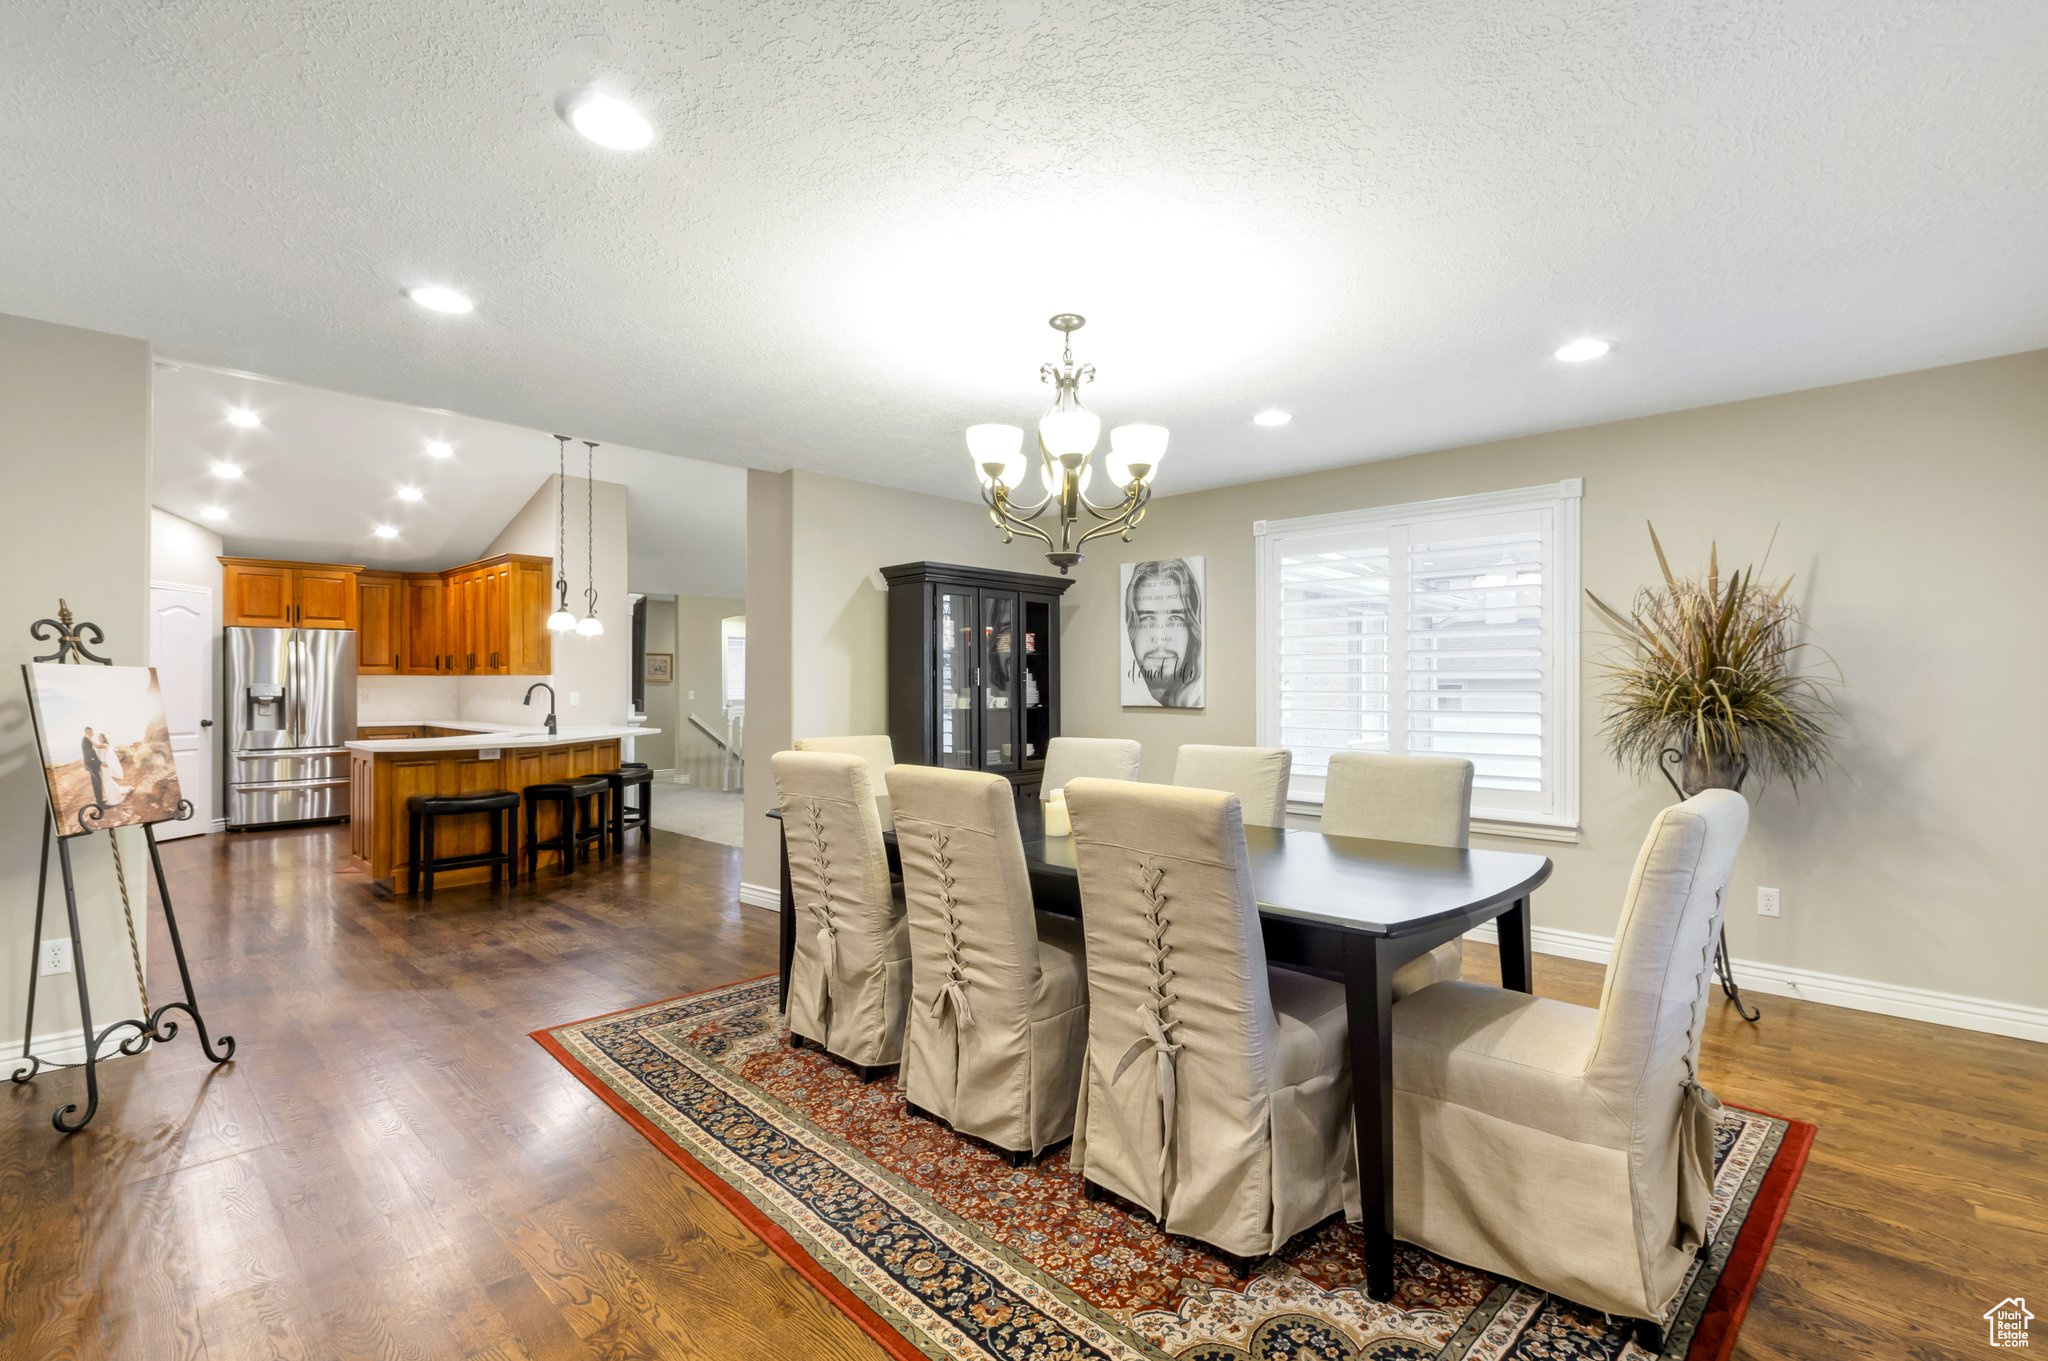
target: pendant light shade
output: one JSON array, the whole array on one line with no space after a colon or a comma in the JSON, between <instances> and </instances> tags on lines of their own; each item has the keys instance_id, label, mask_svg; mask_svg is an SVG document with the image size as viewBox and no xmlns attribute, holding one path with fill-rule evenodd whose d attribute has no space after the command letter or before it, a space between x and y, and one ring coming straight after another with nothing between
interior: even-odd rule
<instances>
[{"instance_id":1,"label":"pendant light shade","mask_svg":"<svg viewBox=\"0 0 2048 1361\"><path fill-rule=\"evenodd\" d=\"M594 615L588 615L574 624L574 630L579 636L592 637L603 635L604 630L602 622Z\"/></svg>"},{"instance_id":2,"label":"pendant light shade","mask_svg":"<svg viewBox=\"0 0 2048 1361\"><path fill-rule=\"evenodd\" d=\"M558 609L549 615L546 621L546 628L552 632L570 632L576 629L578 621L567 609Z\"/></svg>"}]
</instances>

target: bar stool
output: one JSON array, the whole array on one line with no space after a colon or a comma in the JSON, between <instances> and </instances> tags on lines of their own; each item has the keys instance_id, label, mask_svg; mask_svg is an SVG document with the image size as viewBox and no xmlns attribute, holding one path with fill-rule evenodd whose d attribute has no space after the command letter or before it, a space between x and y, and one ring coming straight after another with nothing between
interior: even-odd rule
<instances>
[{"instance_id":1,"label":"bar stool","mask_svg":"<svg viewBox=\"0 0 2048 1361\"><path fill-rule=\"evenodd\" d=\"M608 804L611 786L603 775L586 775L567 780L530 785L525 790L528 879L537 877L539 852L546 850L561 852L561 873L572 874L575 861L594 844L601 860L607 858ZM559 816L557 834L544 840L538 834L538 810L543 803L555 804Z\"/></svg>"},{"instance_id":2,"label":"bar stool","mask_svg":"<svg viewBox=\"0 0 2048 1361\"><path fill-rule=\"evenodd\" d=\"M611 805L611 830L615 849L623 854L627 844L628 832L634 828L640 829L643 847L651 837L651 797L652 769L644 762L623 762L618 769L605 773L604 778L608 781ZM628 789L640 789L638 806L629 805L626 796Z\"/></svg>"},{"instance_id":3,"label":"bar stool","mask_svg":"<svg viewBox=\"0 0 2048 1361\"><path fill-rule=\"evenodd\" d=\"M517 884L517 840L518 794L506 791L491 791L456 795L415 795L407 800L410 861L414 887L425 901L432 901L435 873L454 869L489 865L492 871L491 882L495 887L504 875ZM436 855L436 825L442 817L490 814L490 846L487 852L442 858Z\"/></svg>"}]
</instances>

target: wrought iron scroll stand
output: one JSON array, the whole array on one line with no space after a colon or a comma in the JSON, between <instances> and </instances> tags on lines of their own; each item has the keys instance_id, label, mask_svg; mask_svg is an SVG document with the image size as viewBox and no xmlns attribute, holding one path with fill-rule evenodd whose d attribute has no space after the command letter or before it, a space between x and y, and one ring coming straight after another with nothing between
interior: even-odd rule
<instances>
[{"instance_id":1,"label":"wrought iron scroll stand","mask_svg":"<svg viewBox=\"0 0 2048 1361\"><path fill-rule=\"evenodd\" d=\"M1754 1023L1760 1021L1760 1009L1746 1003L1732 971L1732 964L1726 943L1724 923L1720 928L1714 963L1717 976L1725 996L1732 1001L1739 1016L1747 1022ZM1684 754L1676 748L1664 748L1660 754L1659 771L1682 802L1687 796L1672 772L1670 768L1683 765ZM1747 762L1743 761L1738 769L1733 789L1739 792L1747 771Z\"/></svg>"},{"instance_id":2,"label":"wrought iron scroll stand","mask_svg":"<svg viewBox=\"0 0 2048 1361\"><path fill-rule=\"evenodd\" d=\"M57 836L54 815L47 803L44 810L35 920L22 1053L10 1080L18 1084L30 1082L44 1069L84 1068L87 1096L82 1116L75 1101L56 1108L51 1121L59 1133L74 1133L92 1122L99 1103L97 1065L102 1044L125 1029L134 1031L118 1044L120 1054L139 1055L153 1042L168 1042L180 1032L174 1013L182 1012L191 1020L207 1058L217 1065L231 1060L235 1052L236 1040L223 1034L216 1045L199 1010L152 823L142 827L183 990L183 1000L167 1002L151 1009L136 952L138 985L145 1016L120 1020L96 1031L92 1019L69 838ZM85 1053L82 1063L59 1063L33 1054L33 1026L38 978L37 960L45 913L52 840L56 845L66 901ZM95 623L75 623L67 604L61 600L58 618L35 621L29 632L37 642L57 641L55 652L33 658L34 662L114 664L89 649L104 642L104 633ZM97 801L80 810L78 820L82 833L98 831L108 806ZM188 820L195 812L190 802L181 798L174 820ZM127 908L126 883L115 848L116 866ZM134 949L132 909L128 920Z\"/></svg>"}]
</instances>

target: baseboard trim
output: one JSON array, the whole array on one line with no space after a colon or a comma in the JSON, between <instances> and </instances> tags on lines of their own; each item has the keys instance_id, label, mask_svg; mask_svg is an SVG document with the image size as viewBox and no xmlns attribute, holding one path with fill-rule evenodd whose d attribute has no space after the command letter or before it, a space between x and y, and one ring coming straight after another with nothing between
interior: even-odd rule
<instances>
[{"instance_id":1,"label":"baseboard trim","mask_svg":"<svg viewBox=\"0 0 2048 1361\"><path fill-rule=\"evenodd\" d=\"M1788 997L1890 1016L2048 1044L2048 1009L1739 958L1732 961L1738 982L1745 991ZM1611 958L1612 937L1535 925L1530 933L1535 952L1606 965ZM1497 938L1491 922L1470 932L1471 939L1491 943Z\"/></svg>"},{"instance_id":2,"label":"baseboard trim","mask_svg":"<svg viewBox=\"0 0 2048 1361\"><path fill-rule=\"evenodd\" d=\"M739 888L738 899L744 905L780 912L781 906L780 890L742 881Z\"/></svg>"},{"instance_id":3,"label":"baseboard trim","mask_svg":"<svg viewBox=\"0 0 2048 1361\"><path fill-rule=\"evenodd\" d=\"M656 780L672 783L676 781L677 771L673 768L652 769L651 776Z\"/></svg>"},{"instance_id":4,"label":"baseboard trim","mask_svg":"<svg viewBox=\"0 0 2048 1361\"><path fill-rule=\"evenodd\" d=\"M210 830L215 833L224 833L227 829L227 820L223 817L217 817L211 820Z\"/></svg>"},{"instance_id":5,"label":"baseboard trim","mask_svg":"<svg viewBox=\"0 0 2048 1361\"><path fill-rule=\"evenodd\" d=\"M85 1055L85 1035L80 1027L59 1032L40 1032L36 1034L33 1052L46 1063L78 1064L83 1062ZM4 1050L6 1056L0 1059L0 1068L10 1073L20 1064L20 1036L11 1036L0 1041L0 1050ZM99 1062L104 1063L114 1058L125 1057L118 1049L122 1042L133 1038L133 1030L124 1030L118 1034L107 1037L102 1043Z\"/></svg>"}]
</instances>

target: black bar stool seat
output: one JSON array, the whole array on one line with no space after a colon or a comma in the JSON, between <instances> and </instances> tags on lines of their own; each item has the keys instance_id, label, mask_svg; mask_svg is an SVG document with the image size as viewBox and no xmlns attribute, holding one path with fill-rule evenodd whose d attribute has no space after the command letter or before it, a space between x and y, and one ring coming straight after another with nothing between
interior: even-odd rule
<instances>
[{"instance_id":1,"label":"black bar stool seat","mask_svg":"<svg viewBox=\"0 0 2048 1361\"><path fill-rule=\"evenodd\" d=\"M492 869L491 883L495 886L505 877L517 884L517 821L520 796L508 791L487 791L455 795L414 795L407 800L410 858L413 886L426 902L432 900L435 874L449 870L487 865ZM436 855L436 826L441 818L490 814L490 846L486 852L446 857Z\"/></svg>"},{"instance_id":2,"label":"black bar stool seat","mask_svg":"<svg viewBox=\"0 0 2048 1361\"><path fill-rule=\"evenodd\" d=\"M644 763L626 761L617 769L604 773L603 777L608 782L611 804L611 831L614 848L621 853L625 851L629 830L639 828L643 847L651 837L651 799L652 769ZM638 806L627 803L627 791L636 788L640 790Z\"/></svg>"},{"instance_id":3,"label":"black bar stool seat","mask_svg":"<svg viewBox=\"0 0 2048 1361\"><path fill-rule=\"evenodd\" d=\"M595 774L527 786L524 792L527 829L527 873L529 880L537 876L539 854L546 849L561 853L561 873L572 874L575 861L594 845L601 860L608 858L610 782L603 774ZM553 805L558 811L558 829L555 835L542 840L538 831L538 812L542 805Z\"/></svg>"}]
</instances>

